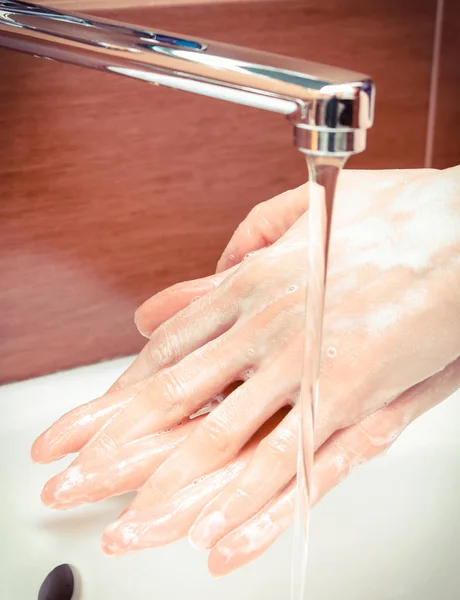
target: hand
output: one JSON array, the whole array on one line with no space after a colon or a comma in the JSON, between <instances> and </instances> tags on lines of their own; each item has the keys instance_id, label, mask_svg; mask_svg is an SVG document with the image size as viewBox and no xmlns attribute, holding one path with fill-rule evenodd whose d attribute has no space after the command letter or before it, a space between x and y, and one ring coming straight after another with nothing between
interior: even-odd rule
<instances>
[{"instance_id":1,"label":"hand","mask_svg":"<svg viewBox=\"0 0 460 600\"><path fill-rule=\"evenodd\" d=\"M325 353L322 377L322 398L315 445L319 448L337 432L378 409L456 359L458 352L458 289L452 284L459 276L454 252L458 251L458 174L451 170L444 173L386 174L369 179L348 198L340 186L332 249L325 328ZM160 374L189 374L187 406L173 401L173 408L189 412L205 401L208 389L223 389L230 380L237 379L242 367L234 360L257 341L259 353L251 357L255 375L232 393L209 417L201 420L194 431L147 482L132 506L136 517L131 523L131 533L143 525L143 534L129 544L118 543L118 547L141 547L156 527L147 527L155 513L198 475L227 464L260 425L283 404L294 403L299 381L299 351L301 347L302 289L305 242L301 219L279 242L251 257L221 282L220 286L155 330L143 358L124 377L131 389L118 390L80 412L80 421L71 415L51 429L35 446L36 457L48 459L70 450L59 442L59 430L72 424L78 441L66 447L78 450L108 417L99 413L103 410L121 411L84 450L75 464L80 468L107 455L106 445L117 448L158 428L162 415L137 423L134 416L149 416L156 403L149 400L153 391L174 400ZM232 484L254 499L250 504L228 486L218 501L225 523L215 539L203 545L212 545L230 530L238 527L278 494L294 474L296 408L262 439L251 461ZM50 483L44 499L76 502L89 480L105 477L99 467L69 485L65 475ZM171 333L174 344L164 356L174 365L145 380L145 367L156 355L157 334ZM229 328L224 335L214 323L212 342L186 328L191 319L206 320L210 307L220 315L217 324ZM421 228L427 216L438 219L438 227L448 234L443 241L428 239ZM226 382L205 365L227 358ZM130 524L126 519L110 532L108 541L113 549L119 533ZM371 251L386 243L391 253L386 257ZM369 241L362 237L372 224L380 226ZM424 331L417 353L411 347L418 331ZM214 384L200 379L199 364L203 372L216 377ZM444 205L435 199L441 185L445 187ZM279 344L277 356L272 348L261 348L261 342ZM388 223L400 225L394 231L377 217L388 215ZM92 429L87 416L99 415L98 425ZM417 253L403 253L409 241ZM229 318L229 306L238 312L237 319ZM258 325L261 321L267 325L260 339ZM150 363L150 373L155 373L158 363ZM441 209L433 215L429 214L432 205ZM378 329L382 316L386 317L385 327ZM293 294L283 294L287 282ZM191 537L198 537L199 521ZM49 443L58 440L51 452ZM336 356L326 355L333 348Z\"/></svg>"},{"instance_id":2,"label":"hand","mask_svg":"<svg viewBox=\"0 0 460 600\"><path fill-rule=\"evenodd\" d=\"M313 484L312 506L316 504L325 494L337 485L358 466L370 460L387 450L409 424L419 416L446 398L460 387L460 359L442 371L410 389L389 405L374 413L360 422L336 433L316 452L312 476ZM222 539L212 548L209 558L209 570L215 576L225 575L257 558L286 530L293 520L295 508L296 488L294 480L283 491L247 522L237 527ZM189 525L194 519L185 514L182 526L182 535L186 535ZM180 522L178 514L175 522ZM175 539L170 536L168 541Z\"/></svg>"}]
</instances>

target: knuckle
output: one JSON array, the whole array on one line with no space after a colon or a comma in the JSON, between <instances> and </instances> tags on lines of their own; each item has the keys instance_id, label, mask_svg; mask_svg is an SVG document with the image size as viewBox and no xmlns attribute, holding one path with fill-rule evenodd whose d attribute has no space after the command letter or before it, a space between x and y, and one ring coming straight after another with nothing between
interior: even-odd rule
<instances>
[{"instance_id":1,"label":"knuckle","mask_svg":"<svg viewBox=\"0 0 460 600\"><path fill-rule=\"evenodd\" d=\"M265 281L267 276L266 269L264 262L265 249L260 249L254 254L249 256L240 266L238 270L234 275L231 281L231 290L234 298L241 300L243 298L247 298L257 289L261 282Z\"/></svg>"},{"instance_id":2,"label":"knuckle","mask_svg":"<svg viewBox=\"0 0 460 600\"><path fill-rule=\"evenodd\" d=\"M364 419L357 424L357 428L361 433L366 441L366 448L360 453L367 458L371 458L389 449L394 442L398 439L404 427L390 419L388 422L381 421L384 426L376 427L379 422L376 417L386 416L387 411L385 407L369 417Z\"/></svg>"},{"instance_id":3,"label":"knuckle","mask_svg":"<svg viewBox=\"0 0 460 600\"><path fill-rule=\"evenodd\" d=\"M103 430L99 434L94 442L91 446L91 450L103 453L109 453L114 451L118 449L119 445L116 439L108 432Z\"/></svg>"},{"instance_id":4,"label":"knuckle","mask_svg":"<svg viewBox=\"0 0 460 600\"><path fill-rule=\"evenodd\" d=\"M297 453L297 433L290 430L285 430L276 434L278 435L269 436L262 441L259 445L261 455L268 456L270 461L278 466L284 466L287 464L295 466L295 461Z\"/></svg>"},{"instance_id":5,"label":"knuckle","mask_svg":"<svg viewBox=\"0 0 460 600\"><path fill-rule=\"evenodd\" d=\"M136 309L134 313L134 322L138 328L143 328L145 324L144 321L144 316L146 312L144 305L142 305Z\"/></svg>"},{"instance_id":6,"label":"knuckle","mask_svg":"<svg viewBox=\"0 0 460 600\"><path fill-rule=\"evenodd\" d=\"M212 413L203 421L203 422L200 428L201 437L206 445L209 446L209 452L213 454L217 460L220 458L225 458L234 454L235 450L235 436L233 436L227 423L221 418Z\"/></svg>"},{"instance_id":7,"label":"knuckle","mask_svg":"<svg viewBox=\"0 0 460 600\"><path fill-rule=\"evenodd\" d=\"M156 401L160 406L163 411L167 414L176 413L185 411L185 400L186 396L184 386L171 369L165 369L157 375L155 383L155 394L157 397Z\"/></svg>"},{"instance_id":8,"label":"knuckle","mask_svg":"<svg viewBox=\"0 0 460 600\"><path fill-rule=\"evenodd\" d=\"M257 224L259 216L264 213L265 208L266 204L266 200L256 205L252 208L248 214L247 219L249 221L255 221Z\"/></svg>"},{"instance_id":9,"label":"knuckle","mask_svg":"<svg viewBox=\"0 0 460 600\"><path fill-rule=\"evenodd\" d=\"M315 447L318 448L330 438L337 431L347 426L345 422L342 423L340 416L342 412L339 407L332 403L329 403L329 398L327 402L320 402L315 420L315 431L314 435L315 439Z\"/></svg>"},{"instance_id":10,"label":"knuckle","mask_svg":"<svg viewBox=\"0 0 460 600\"><path fill-rule=\"evenodd\" d=\"M170 325L165 323L156 331L146 346L149 361L152 367L158 368L178 361L180 357L180 344L178 339L176 333L172 331Z\"/></svg>"},{"instance_id":11,"label":"knuckle","mask_svg":"<svg viewBox=\"0 0 460 600\"><path fill-rule=\"evenodd\" d=\"M128 373L126 373L122 374L116 382L112 385L110 389L107 393L111 394L119 391L129 386L131 382L131 376L128 370Z\"/></svg>"},{"instance_id":12,"label":"knuckle","mask_svg":"<svg viewBox=\"0 0 460 600\"><path fill-rule=\"evenodd\" d=\"M231 308L233 312L239 315L241 311L241 302L248 294L248 284L250 284L246 275L246 271L247 267L245 262L244 265L241 265L238 270L229 280L220 292L226 295L226 305Z\"/></svg>"},{"instance_id":13,"label":"knuckle","mask_svg":"<svg viewBox=\"0 0 460 600\"><path fill-rule=\"evenodd\" d=\"M139 494L145 501L149 500L150 504L154 505L161 502L165 502L169 501L170 497L170 491L169 487L166 482L159 480L159 478L154 478L148 481L140 491Z\"/></svg>"},{"instance_id":14,"label":"knuckle","mask_svg":"<svg viewBox=\"0 0 460 600\"><path fill-rule=\"evenodd\" d=\"M237 230L238 235L242 233L248 235L252 238L259 237L266 241L267 232L269 232L271 228L271 224L268 217L269 213L269 205L267 200L258 204L251 209L246 218L239 226Z\"/></svg>"},{"instance_id":15,"label":"knuckle","mask_svg":"<svg viewBox=\"0 0 460 600\"><path fill-rule=\"evenodd\" d=\"M361 458L362 454L359 448L354 448L345 440L341 439L340 432L335 438L333 443L335 451L338 457L339 462L344 468L349 466Z\"/></svg>"}]
</instances>

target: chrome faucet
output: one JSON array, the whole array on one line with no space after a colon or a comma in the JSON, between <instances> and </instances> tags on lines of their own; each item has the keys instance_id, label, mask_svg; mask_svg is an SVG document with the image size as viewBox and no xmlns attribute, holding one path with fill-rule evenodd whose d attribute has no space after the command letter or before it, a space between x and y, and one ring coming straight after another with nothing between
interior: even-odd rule
<instances>
[{"instance_id":1,"label":"chrome faucet","mask_svg":"<svg viewBox=\"0 0 460 600\"><path fill-rule=\"evenodd\" d=\"M294 125L295 143L300 151L313 156L345 156L365 150L367 129L372 125L375 93L375 86L369 77L355 72L316 63L175 34L133 26L74 13L69 14L49 8L16 0L0 0L0 46L41 57L135 78L157 85L161 85L283 114Z\"/></svg>"}]
</instances>

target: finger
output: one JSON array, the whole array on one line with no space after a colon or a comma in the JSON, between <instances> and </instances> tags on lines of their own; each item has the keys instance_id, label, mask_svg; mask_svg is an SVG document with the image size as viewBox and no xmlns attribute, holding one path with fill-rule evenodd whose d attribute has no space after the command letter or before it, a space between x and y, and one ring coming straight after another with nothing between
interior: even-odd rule
<instances>
[{"instance_id":1,"label":"finger","mask_svg":"<svg viewBox=\"0 0 460 600\"><path fill-rule=\"evenodd\" d=\"M110 393L74 409L64 415L42 434L37 439L32 446L31 455L35 463L49 463L60 459L69 454L79 452L103 427L117 413L137 396L139 392L148 382L142 383ZM189 416L193 418L208 413L213 409L231 393L237 384L231 384L220 394L195 413Z\"/></svg>"},{"instance_id":2,"label":"finger","mask_svg":"<svg viewBox=\"0 0 460 600\"><path fill-rule=\"evenodd\" d=\"M227 343L227 336L223 337L207 345L199 351L188 355L178 364L163 370L151 378L147 384L134 399L121 410L99 433L83 451L92 450L101 444L104 452L108 451L110 447L116 448L140 437L154 433L175 425L194 413L233 382L241 377L243 372L249 367L249 358L239 351L231 352L227 348L238 347L238 343Z\"/></svg>"},{"instance_id":3,"label":"finger","mask_svg":"<svg viewBox=\"0 0 460 600\"><path fill-rule=\"evenodd\" d=\"M123 523L121 531L119 521L107 528L102 537L102 549L107 554L122 554L141 549L162 546L178 540L186 535L190 524L194 521L200 510L208 501L244 469L249 458L243 455L230 463L224 468L191 484L176 494L171 500L166 517L162 511L158 512L154 508L150 511L141 535L129 536L130 524Z\"/></svg>"},{"instance_id":4,"label":"finger","mask_svg":"<svg viewBox=\"0 0 460 600\"><path fill-rule=\"evenodd\" d=\"M201 297L195 302L191 303L157 328L153 332L149 341L131 365L112 387L116 389L132 385L150 377L166 367L174 365L183 358L228 331L237 320L239 312L239 304L235 301L232 293L221 287L217 287L211 292Z\"/></svg>"},{"instance_id":5,"label":"finger","mask_svg":"<svg viewBox=\"0 0 460 600\"><path fill-rule=\"evenodd\" d=\"M55 461L70 453L78 452L101 428L104 424L132 400L139 392L139 385L110 393L74 409L65 414L35 440L31 452L32 459L38 463L46 463Z\"/></svg>"},{"instance_id":6,"label":"finger","mask_svg":"<svg viewBox=\"0 0 460 600\"><path fill-rule=\"evenodd\" d=\"M284 410L268 421L264 425L243 449L238 456L223 468L207 476L196 480L172 496L167 507L162 506L152 507L144 518L145 527L141 536L133 536L128 534L130 527L129 523L120 531L120 523L115 523L104 532L102 543L103 550L109 554L120 554L144 548L164 545L184 537L201 510L209 501L239 475L247 466L260 440L275 427L286 414Z\"/></svg>"},{"instance_id":7,"label":"finger","mask_svg":"<svg viewBox=\"0 0 460 600\"><path fill-rule=\"evenodd\" d=\"M188 439L156 472L143 487L126 512L120 518L116 529L111 531L112 541L118 536L121 545L124 531L129 528L140 540L145 530L146 520L150 519L150 511L155 507L167 512L172 496L195 479L206 475L222 467L232 459L252 436L286 401L287 395L280 382L279 372L272 368L273 378L263 377L264 389L270 390L270 395L263 393L258 396L253 393L261 387L260 378L256 375L232 394L210 415L206 418ZM168 518L167 514L163 513L164 518Z\"/></svg>"},{"instance_id":8,"label":"finger","mask_svg":"<svg viewBox=\"0 0 460 600\"><path fill-rule=\"evenodd\" d=\"M236 230L218 262L216 272L219 273L228 269L241 262L247 254L271 244L280 238L308 208L308 185L303 185L295 189L290 190L254 207Z\"/></svg>"},{"instance_id":9,"label":"finger","mask_svg":"<svg viewBox=\"0 0 460 600\"><path fill-rule=\"evenodd\" d=\"M232 383L244 380L265 353L265 341L271 332L276 332L278 345L283 357L272 364L267 363L260 379L260 389L253 389L253 383L248 383L229 397L213 414L213 419L206 423L211 426L220 414L240 409L239 397L250 393L260 400L251 409L261 413L259 417L254 416L254 423L242 423L240 430L236 414L235 419L225 423L227 431L232 431L232 444L241 444L243 432L248 431L251 436L261 423L256 420L266 414L269 418L278 399L277 394L284 393L283 402L296 391L299 364L298 345L301 334L294 338L294 342L289 345L290 337L284 335L296 320L296 312L286 310L274 318L270 311L260 311L251 320L250 325L245 321L198 350L187 355L178 363L154 375L134 399L104 427L86 447L83 452L98 452L105 453L136 438L146 436L177 424L200 408ZM203 438L208 444L214 432L210 430ZM260 398L263 389L268 389L268 398ZM209 447L204 452L209 459ZM223 437L214 446L222 444ZM218 451L214 458L224 453ZM274 382L265 388L266 382ZM246 409L242 408L241 415L245 414Z\"/></svg>"},{"instance_id":10,"label":"finger","mask_svg":"<svg viewBox=\"0 0 460 600\"><path fill-rule=\"evenodd\" d=\"M387 449L410 422L452 394L460 385L460 358L443 370L443 371L418 384L406 392L390 405L368 417L361 422L338 432L324 444L316 454L313 471L313 484L312 505L316 503L358 465L371 459ZM269 503L250 520L233 531L225 537L212 549L209 559L209 571L216 576L222 576L258 558L289 526L294 516L296 488L292 482L280 495Z\"/></svg>"},{"instance_id":11,"label":"finger","mask_svg":"<svg viewBox=\"0 0 460 600\"><path fill-rule=\"evenodd\" d=\"M208 549L212 547L223 537L231 531L248 520L266 505L270 500L281 492L295 475L296 469L297 447L299 420L299 408L295 407L272 433L268 435L260 443L249 466L211 502L206 506L189 532L190 542L199 548Z\"/></svg>"},{"instance_id":12,"label":"finger","mask_svg":"<svg viewBox=\"0 0 460 600\"><path fill-rule=\"evenodd\" d=\"M116 490L123 488L122 494L127 491L124 481L130 481L133 476L143 477L146 472L148 477L153 473L153 467L148 473L150 456L153 462L162 458L156 467L166 458L165 453L169 454L169 448L175 447L184 440L197 425L199 421L198 417L207 414L216 408L239 384L232 384L223 392L173 430L168 430L144 436L139 439L121 446L112 452L101 452L99 447L96 453L87 452L80 454L70 467L54 477L47 483L42 498L45 504L58 508L68 508L87 501L91 494L106 494L104 485L105 481L111 491L110 483L113 476L118 486ZM74 437L81 443L84 439L83 433L78 433ZM136 460L138 460L139 472L131 473L131 467L136 470ZM60 446L59 450L62 455L67 447ZM117 483L120 474L123 474L123 480ZM188 426L189 420L193 421L193 428ZM75 439L72 451L75 451ZM86 436L91 432L85 431ZM148 464L141 462L146 460Z\"/></svg>"},{"instance_id":13,"label":"finger","mask_svg":"<svg viewBox=\"0 0 460 600\"><path fill-rule=\"evenodd\" d=\"M240 526L226 536L211 550L208 561L208 567L211 574L216 577L225 575L247 564L262 555L280 536L291 524L295 512L296 498L296 484L294 479L273 501L246 523Z\"/></svg>"},{"instance_id":14,"label":"finger","mask_svg":"<svg viewBox=\"0 0 460 600\"><path fill-rule=\"evenodd\" d=\"M184 446L175 453L143 488L132 505L133 510L141 510L165 499L198 477L203 476L221 467L237 454L258 429L286 403L288 394L277 369L273 368L268 372L259 372L233 392L219 407L205 418Z\"/></svg>"},{"instance_id":15,"label":"finger","mask_svg":"<svg viewBox=\"0 0 460 600\"><path fill-rule=\"evenodd\" d=\"M336 433L322 446L315 457L315 467L312 490L312 503L316 502L348 475L355 468L387 450L396 440L408 425L425 412L451 395L460 385L460 359L457 360L443 370L414 386L401 395L396 400L350 427Z\"/></svg>"},{"instance_id":16,"label":"finger","mask_svg":"<svg viewBox=\"0 0 460 600\"><path fill-rule=\"evenodd\" d=\"M113 455L100 459L95 466L91 460L82 461L77 458L64 473L57 475L47 482L42 493L42 500L44 504L56 509L69 509L83 503L94 503L115 495L121 494L140 488L158 467L190 434L198 425L198 420L188 421L175 429L139 439L118 449Z\"/></svg>"},{"instance_id":17,"label":"finger","mask_svg":"<svg viewBox=\"0 0 460 600\"><path fill-rule=\"evenodd\" d=\"M200 298L216 288L231 272L226 271L222 273L213 275L199 279L179 283L159 292L143 303L136 311L134 319L139 332L144 336L149 338L155 329L187 306L196 299Z\"/></svg>"},{"instance_id":18,"label":"finger","mask_svg":"<svg viewBox=\"0 0 460 600\"><path fill-rule=\"evenodd\" d=\"M244 372L248 365L249 356L243 352L229 353L228 347L240 348L241 344L227 344L224 338L208 345L198 353L188 355L178 365L162 371L152 378L136 397L129 402L104 425L82 450L78 460L79 464L90 462L93 473L104 468L107 458L116 454L118 449L132 441L175 426L194 413L237 379L240 372ZM82 481L75 481L69 493L68 501L71 501L70 494L78 495L80 486L86 483ZM60 477L63 482L67 476L65 470ZM219 352L220 343L225 352ZM54 491L59 493L59 486Z\"/></svg>"}]
</instances>

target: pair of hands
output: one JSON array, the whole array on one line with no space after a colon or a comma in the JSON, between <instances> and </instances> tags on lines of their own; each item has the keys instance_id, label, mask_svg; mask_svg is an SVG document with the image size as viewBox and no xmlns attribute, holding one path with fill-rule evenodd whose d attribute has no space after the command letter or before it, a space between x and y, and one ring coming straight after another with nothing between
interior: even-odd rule
<instances>
[{"instance_id":1,"label":"pair of hands","mask_svg":"<svg viewBox=\"0 0 460 600\"><path fill-rule=\"evenodd\" d=\"M223 575L260 555L289 526L294 512L297 440L306 283L308 186L302 186L256 207L238 228L220 260L216 275L174 286L149 299L136 313L137 327L150 339L136 360L105 395L66 414L37 439L31 453L36 462L50 462L70 453L79 453L70 467L46 483L42 496L45 503L61 510L137 489L139 493L129 507L103 534L103 550L116 554L169 543L186 535L200 548L211 549L208 566L214 575ZM338 185L329 263L320 384L321 393L314 439L313 499L315 503L357 465L384 451L415 418L450 395L460 384L460 171L459 167L440 172L428 170L366 172L344 171Z\"/></svg>"}]
</instances>

